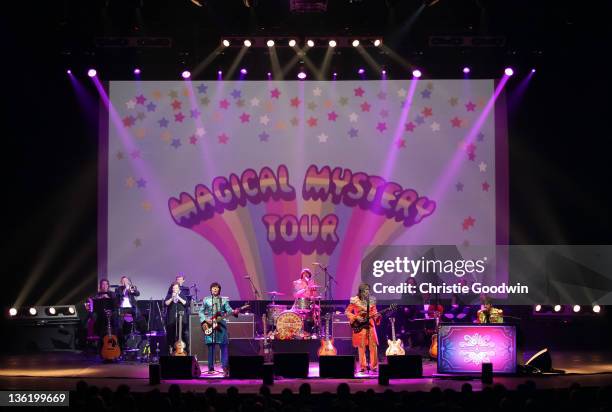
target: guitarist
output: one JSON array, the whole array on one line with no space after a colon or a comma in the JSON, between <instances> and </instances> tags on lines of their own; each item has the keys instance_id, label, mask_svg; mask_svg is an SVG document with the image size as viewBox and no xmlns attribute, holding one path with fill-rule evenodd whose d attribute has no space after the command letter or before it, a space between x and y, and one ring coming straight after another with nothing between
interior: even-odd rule
<instances>
[{"instance_id":1,"label":"guitarist","mask_svg":"<svg viewBox=\"0 0 612 412\"><path fill-rule=\"evenodd\" d=\"M94 322L94 328L95 332L99 338L98 343L98 350L102 349L104 337L107 335L107 318L104 311L111 311L111 316L110 321L112 334L116 334L117 328L117 308L114 296L110 289L110 283L107 278L100 279L97 293L92 300L92 307Z\"/></svg>"},{"instance_id":2,"label":"guitarist","mask_svg":"<svg viewBox=\"0 0 612 412\"><path fill-rule=\"evenodd\" d=\"M228 356L229 338L225 319L216 319L217 314L225 315L230 313L237 318L239 310L231 308L228 298L220 296L221 286L218 282L213 282L210 286L211 295L204 298L202 307L199 312L200 322L209 322L212 324L213 320L217 322L218 327L214 329L211 334L205 336L205 342L208 347L208 374L215 373L214 364L216 345L219 345L221 352L221 361L224 377L229 376L228 362Z\"/></svg>"},{"instance_id":3,"label":"guitarist","mask_svg":"<svg viewBox=\"0 0 612 412\"><path fill-rule=\"evenodd\" d=\"M381 318L377 316L377 309L375 303L375 298L370 296L370 288L368 284L364 283L359 285L357 296L351 297L350 302L345 311L351 325L355 320L369 320L368 324L365 328L358 332L353 331L352 338L353 347L358 348L360 368L360 372L365 372L367 368L376 373L378 364L378 340L375 326L380 324ZM369 348L370 365L366 361L366 348Z\"/></svg>"},{"instance_id":4,"label":"guitarist","mask_svg":"<svg viewBox=\"0 0 612 412\"><path fill-rule=\"evenodd\" d=\"M179 282L173 282L165 298L164 303L167 308L167 317L166 321L167 329L167 341L168 345L174 345L176 341L181 340L187 345L188 340L188 323L187 308L188 298L180 288ZM182 336L178 336L180 314L182 314L181 332Z\"/></svg>"}]
</instances>

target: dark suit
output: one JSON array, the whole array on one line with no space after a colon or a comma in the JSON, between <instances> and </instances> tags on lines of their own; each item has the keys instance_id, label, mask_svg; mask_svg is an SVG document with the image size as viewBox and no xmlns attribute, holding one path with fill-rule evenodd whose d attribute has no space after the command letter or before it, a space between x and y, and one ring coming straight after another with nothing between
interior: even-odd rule
<instances>
[{"instance_id":1,"label":"dark suit","mask_svg":"<svg viewBox=\"0 0 612 412\"><path fill-rule=\"evenodd\" d=\"M170 301L170 305L166 305L167 311L166 321L167 339L168 345L173 346L177 339L179 314L182 313L182 323L181 327L182 329L181 338L187 347L189 341L188 336L189 336L188 323L189 319L188 315L189 303L188 295L184 295L184 289L181 288L179 295L181 299L183 299L187 301L184 306L180 301L176 303ZM173 296L170 289L164 300L164 303Z\"/></svg>"},{"instance_id":2,"label":"dark suit","mask_svg":"<svg viewBox=\"0 0 612 412\"><path fill-rule=\"evenodd\" d=\"M139 313L137 305L136 297L140 296L140 292L137 290L131 291L124 286L119 286L115 291L114 297L119 313L118 321L119 323L119 339L121 344L123 344L125 334L129 334L133 330L137 333L136 323L139 318ZM132 324L129 325L130 329L126 331L124 328L124 323L125 321L124 314L131 313L134 329L132 329ZM121 306L124 297L127 297L130 304L131 308L122 308Z\"/></svg>"}]
</instances>

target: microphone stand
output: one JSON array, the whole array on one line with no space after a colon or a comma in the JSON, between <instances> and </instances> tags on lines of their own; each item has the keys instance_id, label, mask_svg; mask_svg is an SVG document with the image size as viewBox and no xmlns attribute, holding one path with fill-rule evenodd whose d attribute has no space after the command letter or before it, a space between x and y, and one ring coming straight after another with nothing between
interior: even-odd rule
<instances>
[{"instance_id":1,"label":"microphone stand","mask_svg":"<svg viewBox=\"0 0 612 412\"><path fill-rule=\"evenodd\" d=\"M325 277L325 290L326 300L332 300L332 281L337 284L339 284L338 283L334 277L328 272L328 267L319 264L320 268L324 271Z\"/></svg>"},{"instance_id":2,"label":"microphone stand","mask_svg":"<svg viewBox=\"0 0 612 412\"><path fill-rule=\"evenodd\" d=\"M250 276L246 279L248 279L252 288L253 293L256 300L260 300L260 293L257 289L252 280Z\"/></svg>"}]
</instances>

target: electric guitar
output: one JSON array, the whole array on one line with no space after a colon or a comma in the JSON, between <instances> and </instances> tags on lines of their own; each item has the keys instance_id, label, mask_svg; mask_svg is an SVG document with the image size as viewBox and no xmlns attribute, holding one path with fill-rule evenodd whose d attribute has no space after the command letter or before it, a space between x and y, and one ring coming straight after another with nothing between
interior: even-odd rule
<instances>
[{"instance_id":1,"label":"electric guitar","mask_svg":"<svg viewBox=\"0 0 612 412\"><path fill-rule=\"evenodd\" d=\"M182 316L183 316L182 312L179 312L178 317L178 334L176 342L174 343L174 347L173 356L187 356L187 354L185 350L186 345L184 341L182 341Z\"/></svg>"},{"instance_id":2,"label":"electric guitar","mask_svg":"<svg viewBox=\"0 0 612 412\"><path fill-rule=\"evenodd\" d=\"M436 328L435 333L432 334L431 341L431 345L429 350L429 354L431 358L437 358L438 354L438 334L437 332L439 328L439 319L442 312L441 310L435 310L434 314L436 321Z\"/></svg>"},{"instance_id":3,"label":"electric guitar","mask_svg":"<svg viewBox=\"0 0 612 412\"><path fill-rule=\"evenodd\" d=\"M105 310L105 314L107 318L107 335L103 339L103 343L101 351L101 357L105 360L116 360L121 355L121 351L118 342L117 337L111 333L111 325L110 321L111 315L111 310Z\"/></svg>"},{"instance_id":4,"label":"electric guitar","mask_svg":"<svg viewBox=\"0 0 612 412\"><path fill-rule=\"evenodd\" d=\"M264 362L268 363L271 362L272 356L272 350L270 342L268 338L267 327L267 319L266 314L262 314L263 330L263 334L264 338L263 345L263 350Z\"/></svg>"},{"instance_id":5,"label":"electric guitar","mask_svg":"<svg viewBox=\"0 0 612 412\"><path fill-rule=\"evenodd\" d=\"M203 321L201 324L202 329L205 335L209 335L213 333L213 331L221 329L221 325L223 325L219 322L230 314L234 313L234 311L225 313L218 311L208 320ZM235 310L236 312L240 312L250 307L248 303Z\"/></svg>"},{"instance_id":6,"label":"electric guitar","mask_svg":"<svg viewBox=\"0 0 612 412\"><path fill-rule=\"evenodd\" d=\"M405 351L403 347L403 343L400 339L396 339L395 330L395 317L390 318L392 329L392 338L390 341L388 338L388 347L386 350L386 356L400 356L405 355Z\"/></svg>"},{"instance_id":7,"label":"electric guitar","mask_svg":"<svg viewBox=\"0 0 612 412\"><path fill-rule=\"evenodd\" d=\"M333 338L330 338L329 328L329 324L331 316L329 313L325 315L326 322L325 335L321 340L321 346L318 351L318 356L337 356L337 350L333 343Z\"/></svg>"},{"instance_id":8,"label":"electric guitar","mask_svg":"<svg viewBox=\"0 0 612 412\"><path fill-rule=\"evenodd\" d=\"M366 319L367 316L366 311L362 311L360 314L355 317L351 323L351 327L354 333L358 333L365 329L369 329L370 325L369 320ZM378 312L368 319L375 319L380 316L382 316L388 312L396 311L397 307L396 303L391 305L391 306L385 309Z\"/></svg>"}]
</instances>

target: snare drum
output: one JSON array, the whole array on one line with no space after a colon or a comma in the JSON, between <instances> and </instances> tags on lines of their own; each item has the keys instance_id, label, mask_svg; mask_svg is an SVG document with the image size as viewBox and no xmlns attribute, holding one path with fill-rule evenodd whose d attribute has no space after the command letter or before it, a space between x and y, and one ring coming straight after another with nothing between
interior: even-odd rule
<instances>
[{"instance_id":1,"label":"snare drum","mask_svg":"<svg viewBox=\"0 0 612 412\"><path fill-rule=\"evenodd\" d=\"M287 311L287 307L288 306L284 305L271 304L267 306L266 311L267 321L270 325L274 325L275 324L277 319L283 312Z\"/></svg>"},{"instance_id":2,"label":"snare drum","mask_svg":"<svg viewBox=\"0 0 612 412\"><path fill-rule=\"evenodd\" d=\"M299 315L294 312L290 311L285 311L279 315L276 321L276 337L281 340L292 339L298 337L302 331L303 327L303 321Z\"/></svg>"},{"instance_id":3,"label":"snare drum","mask_svg":"<svg viewBox=\"0 0 612 412\"><path fill-rule=\"evenodd\" d=\"M302 311L310 311L311 309L311 300L308 298L301 297L303 298L297 298L294 306L295 310Z\"/></svg>"}]
</instances>

